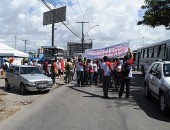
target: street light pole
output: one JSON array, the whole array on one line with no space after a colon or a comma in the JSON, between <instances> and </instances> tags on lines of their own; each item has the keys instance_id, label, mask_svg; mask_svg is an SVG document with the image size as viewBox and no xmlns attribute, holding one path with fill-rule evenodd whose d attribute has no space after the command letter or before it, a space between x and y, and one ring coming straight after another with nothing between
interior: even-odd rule
<instances>
[{"instance_id":1,"label":"street light pole","mask_svg":"<svg viewBox=\"0 0 170 130\"><path fill-rule=\"evenodd\" d=\"M15 36L15 50L16 48L16 34Z\"/></svg>"},{"instance_id":2,"label":"street light pole","mask_svg":"<svg viewBox=\"0 0 170 130\"><path fill-rule=\"evenodd\" d=\"M100 25L96 25L94 26L93 26L89 29L85 35L86 36L91 29Z\"/></svg>"}]
</instances>

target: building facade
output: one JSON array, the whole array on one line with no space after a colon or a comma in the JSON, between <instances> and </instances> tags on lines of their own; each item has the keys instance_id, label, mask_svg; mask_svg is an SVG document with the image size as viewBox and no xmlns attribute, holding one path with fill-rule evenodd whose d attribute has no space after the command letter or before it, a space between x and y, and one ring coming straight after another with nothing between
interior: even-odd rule
<instances>
[{"instance_id":1,"label":"building facade","mask_svg":"<svg viewBox=\"0 0 170 130\"><path fill-rule=\"evenodd\" d=\"M82 43L80 43L68 42L67 44L67 48L69 55L69 57L75 57L75 55L82 54ZM83 46L83 51L84 53L86 49L92 49L92 43L91 42L89 43L84 43Z\"/></svg>"}]
</instances>

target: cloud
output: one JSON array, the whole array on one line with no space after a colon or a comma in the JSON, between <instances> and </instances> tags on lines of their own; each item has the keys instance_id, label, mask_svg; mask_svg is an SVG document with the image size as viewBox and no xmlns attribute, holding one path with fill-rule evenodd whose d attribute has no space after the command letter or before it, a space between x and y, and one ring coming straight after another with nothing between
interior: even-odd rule
<instances>
[{"instance_id":1,"label":"cloud","mask_svg":"<svg viewBox=\"0 0 170 130\"><path fill-rule=\"evenodd\" d=\"M69 4L67 0L61 0L57 1L53 0L53 2L56 2L56 7L67 6L67 15L66 13L67 21L63 23L65 23L77 34L81 37L81 25L76 22L83 21L88 21L89 23L84 24L84 34L88 32L88 36L85 37L85 41L90 43L90 39L96 39L92 41L96 47L103 47L107 45L113 45L121 43L130 40L131 45L134 49L139 46L143 45L143 39L145 44L149 44L169 39L170 32L163 27L151 28L147 26L137 26L137 22L142 18L144 11L140 9L145 0L109 0L105 1L101 0L93 0L87 2L87 0L69 0ZM0 9L0 29L1 27L0 37L1 41L6 41L5 43L14 47L14 36L17 35L17 49L23 50L24 46L24 42L21 40L29 40L28 50L34 50L38 48L43 45L51 45L51 25L43 26L43 13L49 10L38 0L1 0ZM69 31L64 25L60 23L55 23L55 45L66 46L68 42L72 41L77 42L81 42L81 39L76 36ZM100 26L92 27L96 25ZM89 28L93 27L92 29ZM13 42L6 42L11 41Z\"/></svg>"}]
</instances>

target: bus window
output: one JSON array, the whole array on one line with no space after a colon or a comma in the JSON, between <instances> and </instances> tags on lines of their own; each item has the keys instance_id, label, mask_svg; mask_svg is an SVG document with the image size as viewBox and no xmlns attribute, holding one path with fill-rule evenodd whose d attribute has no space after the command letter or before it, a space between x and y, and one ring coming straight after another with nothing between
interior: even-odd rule
<instances>
[{"instance_id":1,"label":"bus window","mask_svg":"<svg viewBox=\"0 0 170 130\"><path fill-rule=\"evenodd\" d=\"M158 48L157 55L157 57L160 57L161 48L161 44Z\"/></svg>"},{"instance_id":2,"label":"bus window","mask_svg":"<svg viewBox=\"0 0 170 130\"><path fill-rule=\"evenodd\" d=\"M144 50L145 54L144 52L144 58L148 58L148 53L149 55L148 51L148 48Z\"/></svg>"},{"instance_id":3,"label":"bus window","mask_svg":"<svg viewBox=\"0 0 170 130\"><path fill-rule=\"evenodd\" d=\"M155 46L154 49L154 57L157 57L158 53L158 47L160 46Z\"/></svg>"},{"instance_id":4,"label":"bus window","mask_svg":"<svg viewBox=\"0 0 170 130\"><path fill-rule=\"evenodd\" d=\"M152 47L150 48L149 49L149 58L153 57L153 47Z\"/></svg>"},{"instance_id":5,"label":"bus window","mask_svg":"<svg viewBox=\"0 0 170 130\"><path fill-rule=\"evenodd\" d=\"M164 58L165 56L166 47L164 43L162 46L161 44L161 48L159 56L160 58Z\"/></svg>"}]
</instances>

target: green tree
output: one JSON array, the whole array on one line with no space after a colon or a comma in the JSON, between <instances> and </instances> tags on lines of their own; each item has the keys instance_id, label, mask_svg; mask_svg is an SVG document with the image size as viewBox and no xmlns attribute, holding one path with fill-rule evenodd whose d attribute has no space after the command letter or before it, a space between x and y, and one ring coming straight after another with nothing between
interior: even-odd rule
<instances>
[{"instance_id":1,"label":"green tree","mask_svg":"<svg viewBox=\"0 0 170 130\"><path fill-rule=\"evenodd\" d=\"M138 21L137 25L145 25L155 28L153 27L160 26L165 26L166 28L170 28L170 0L145 0L145 5L144 5L140 8L146 10L145 15L144 13L143 19L142 21Z\"/></svg>"}]
</instances>

